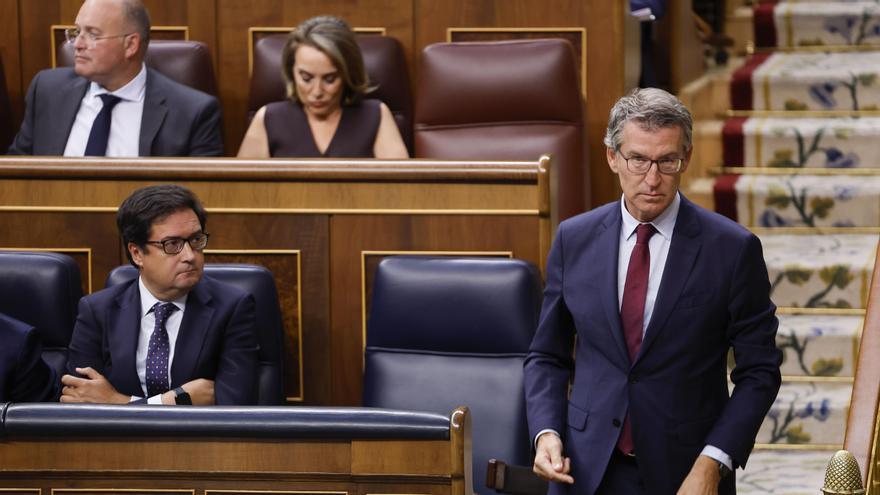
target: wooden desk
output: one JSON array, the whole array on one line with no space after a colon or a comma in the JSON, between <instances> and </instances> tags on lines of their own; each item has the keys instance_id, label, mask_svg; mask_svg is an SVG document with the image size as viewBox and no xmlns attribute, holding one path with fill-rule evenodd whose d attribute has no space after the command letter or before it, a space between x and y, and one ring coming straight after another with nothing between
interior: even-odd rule
<instances>
[{"instance_id":1,"label":"wooden desk","mask_svg":"<svg viewBox=\"0 0 880 495\"><path fill-rule=\"evenodd\" d=\"M155 159L133 160L29 158L10 157L0 161L0 249L41 249L69 253L81 265L86 292L100 289L111 268L127 262L115 227L115 209L138 186L172 182L187 186L201 198L209 213L207 228L212 237L206 253L208 262L240 262L261 264L274 271L285 324L285 379L290 402L324 405L356 405L360 403L364 333L373 269L383 256L419 254L509 256L526 260L543 269L551 241L549 157L533 162L376 161L189 159Z\"/></svg>"}]
</instances>

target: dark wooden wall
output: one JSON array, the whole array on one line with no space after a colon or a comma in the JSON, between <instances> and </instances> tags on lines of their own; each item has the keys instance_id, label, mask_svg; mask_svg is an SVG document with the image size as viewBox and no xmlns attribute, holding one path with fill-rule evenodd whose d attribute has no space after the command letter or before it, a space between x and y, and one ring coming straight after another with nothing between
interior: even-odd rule
<instances>
[{"instance_id":1,"label":"dark wooden wall","mask_svg":"<svg viewBox=\"0 0 880 495\"><path fill-rule=\"evenodd\" d=\"M417 82L419 54L426 45L447 40L447 28L509 28L513 31L540 28L553 35L554 29L584 28L586 33L586 76L587 128L590 151L592 204L597 205L616 198L620 194L616 181L607 169L601 140L610 106L624 92L623 45L623 23L627 2L603 0L558 0L549 3L542 0L177 0L145 0L155 25L188 25L190 39L205 42L212 50L224 114L225 136L228 153L235 153L244 133L248 86L247 45L248 28L262 26L292 26L309 17L320 14L338 14L357 27L379 27L402 43L410 63L412 80ZM0 0L0 55L6 68L7 81L17 121L22 117L24 96L30 80L40 70L51 66L50 26L54 24L72 24L82 0Z\"/></svg>"}]
</instances>

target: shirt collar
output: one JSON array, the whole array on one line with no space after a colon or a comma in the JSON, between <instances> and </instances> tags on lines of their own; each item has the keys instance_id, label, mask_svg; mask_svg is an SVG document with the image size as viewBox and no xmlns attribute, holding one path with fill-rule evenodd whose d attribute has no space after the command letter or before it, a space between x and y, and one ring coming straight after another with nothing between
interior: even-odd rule
<instances>
[{"instance_id":1,"label":"shirt collar","mask_svg":"<svg viewBox=\"0 0 880 495\"><path fill-rule=\"evenodd\" d=\"M676 192L672 202L661 214L649 223L653 225L659 234L663 236L667 240L671 241L681 203L680 193ZM620 203L622 218L622 231L624 234L624 239L628 239L634 234L636 229L641 222L635 219L628 211L625 206L625 198L622 196Z\"/></svg>"},{"instance_id":2,"label":"shirt collar","mask_svg":"<svg viewBox=\"0 0 880 495\"><path fill-rule=\"evenodd\" d=\"M99 95L108 93L118 97L125 101L130 101L139 102L144 101L146 80L147 73L145 64L142 64L141 70L132 80L122 87L112 92L94 82L91 82L89 92L92 97L96 97Z\"/></svg>"},{"instance_id":3,"label":"shirt collar","mask_svg":"<svg viewBox=\"0 0 880 495\"><path fill-rule=\"evenodd\" d=\"M141 318L143 318L153 307L156 303L163 302L156 298L146 287L143 282L140 276L138 278L138 285L140 294L141 306ZM184 311L188 293L183 296L175 300L171 301L180 311Z\"/></svg>"}]
</instances>

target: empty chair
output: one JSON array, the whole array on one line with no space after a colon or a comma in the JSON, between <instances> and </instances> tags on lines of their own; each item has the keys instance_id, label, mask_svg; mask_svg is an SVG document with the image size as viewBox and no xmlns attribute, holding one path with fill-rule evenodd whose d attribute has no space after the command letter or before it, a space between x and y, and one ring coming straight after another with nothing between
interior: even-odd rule
<instances>
[{"instance_id":1,"label":"empty chair","mask_svg":"<svg viewBox=\"0 0 880 495\"><path fill-rule=\"evenodd\" d=\"M356 40L361 50L365 65L372 85L378 88L367 96L381 101L391 110L407 148L412 152L412 97L406 60L400 43L392 37L373 35L356 35ZM250 85L248 109L248 122L262 105L286 99L285 87L281 72L281 56L288 34L284 33L265 35L254 43L253 64Z\"/></svg>"},{"instance_id":2,"label":"empty chair","mask_svg":"<svg viewBox=\"0 0 880 495\"><path fill-rule=\"evenodd\" d=\"M556 184L555 201L559 221L583 211L589 206L586 182L588 175L585 151L583 105L572 48L568 42L560 39L468 43L440 43L428 46L423 51L416 94L416 111L414 129L415 157L464 160L536 160L544 153L554 154L552 175Z\"/></svg>"},{"instance_id":3,"label":"empty chair","mask_svg":"<svg viewBox=\"0 0 880 495\"><path fill-rule=\"evenodd\" d=\"M474 487L479 491L485 479L488 459L497 457L513 464L531 464L531 447L526 420L522 366L538 321L541 298L541 282L536 267L518 259L391 257L381 261L376 270L366 340L363 406L424 411L447 414L458 406L468 406L472 414Z\"/></svg>"},{"instance_id":4,"label":"empty chair","mask_svg":"<svg viewBox=\"0 0 880 495\"><path fill-rule=\"evenodd\" d=\"M202 42L183 40L151 40L148 46L145 62L147 66L159 72L175 81L211 95L217 96L217 90L211 54L206 45ZM67 43L63 43L58 46L57 61L59 67L72 67L74 63L74 47Z\"/></svg>"},{"instance_id":5,"label":"empty chair","mask_svg":"<svg viewBox=\"0 0 880 495\"><path fill-rule=\"evenodd\" d=\"M0 251L0 312L33 326L38 330L42 339L43 359L55 370L59 379L66 371L68 347L77 315L77 304L82 295L81 278L79 268L73 259L66 255L49 252L34 252Z\"/></svg>"},{"instance_id":6,"label":"empty chair","mask_svg":"<svg viewBox=\"0 0 880 495\"><path fill-rule=\"evenodd\" d=\"M258 405L275 405L284 403L283 368L283 327L276 286L271 272L263 266L243 264L206 264L204 274L213 278L235 286L252 294L255 300L257 340L259 344L259 375ZM112 269L105 286L110 287L133 279L138 276L138 270L129 264Z\"/></svg>"}]
</instances>

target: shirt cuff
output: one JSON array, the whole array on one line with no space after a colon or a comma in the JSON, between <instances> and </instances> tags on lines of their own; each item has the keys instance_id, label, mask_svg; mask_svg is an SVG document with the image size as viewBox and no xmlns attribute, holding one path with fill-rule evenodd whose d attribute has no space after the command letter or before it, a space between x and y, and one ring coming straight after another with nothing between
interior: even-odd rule
<instances>
[{"instance_id":1,"label":"shirt cuff","mask_svg":"<svg viewBox=\"0 0 880 495\"><path fill-rule=\"evenodd\" d=\"M546 429L539 431L537 435L535 437L533 443L535 450L537 447L537 442L541 435L548 432L552 433L558 437L562 438L561 437L558 432L553 429Z\"/></svg>"},{"instance_id":2,"label":"shirt cuff","mask_svg":"<svg viewBox=\"0 0 880 495\"><path fill-rule=\"evenodd\" d=\"M147 399L147 404L152 405L162 405L162 394L158 394Z\"/></svg>"},{"instance_id":3,"label":"shirt cuff","mask_svg":"<svg viewBox=\"0 0 880 495\"><path fill-rule=\"evenodd\" d=\"M726 453L720 449L711 445L706 445L702 451L701 454L709 457L723 464L732 471L734 470L732 458Z\"/></svg>"}]
</instances>

